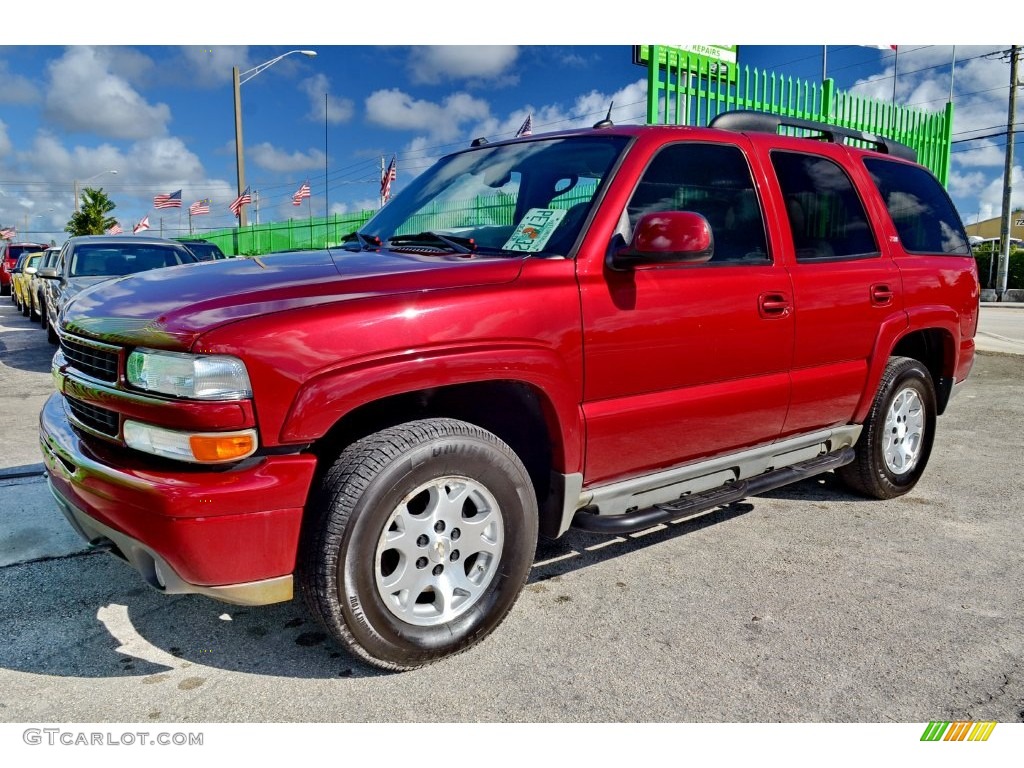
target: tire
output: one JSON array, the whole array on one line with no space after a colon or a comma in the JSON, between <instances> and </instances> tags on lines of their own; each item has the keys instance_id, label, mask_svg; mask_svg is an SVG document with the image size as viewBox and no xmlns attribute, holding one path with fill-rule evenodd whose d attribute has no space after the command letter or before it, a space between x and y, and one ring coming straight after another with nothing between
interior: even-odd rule
<instances>
[{"instance_id":1,"label":"tire","mask_svg":"<svg viewBox=\"0 0 1024 768\"><path fill-rule=\"evenodd\" d=\"M493 434L468 423L447 419L428 419L389 428L358 441L346 448L327 472L308 510L300 556L299 585L307 606L333 636L359 658L387 670L412 670L467 650L488 636L507 616L525 584L536 550L538 525L536 497L528 473L513 451Z\"/></svg>"},{"instance_id":2,"label":"tire","mask_svg":"<svg viewBox=\"0 0 1024 768\"><path fill-rule=\"evenodd\" d=\"M924 364L914 358L894 357L889 360L859 439L855 447L855 461L837 470L838 477L851 489L866 496L879 499L890 499L906 494L915 486L926 468L933 444L936 421L936 396L932 378Z\"/></svg>"},{"instance_id":3,"label":"tire","mask_svg":"<svg viewBox=\"0 0 1024 768\"><path fill-rule=\"evenodd\" d=\"M40 328L44 331L48 329L48 321L47 310L45 302L41 301L40 303L39 322Z\"/></svg>"},{"instance_id":4,"label":"tire","mask_svg":"<svg viewBox=\"0 0 1024 768\"><path fill-rule=\"evenodd\" d=\"M55 346L59 345L59 338L52 324L47 319L46 329L47 339L50 344Z\"/></svg>"}]
</instances>

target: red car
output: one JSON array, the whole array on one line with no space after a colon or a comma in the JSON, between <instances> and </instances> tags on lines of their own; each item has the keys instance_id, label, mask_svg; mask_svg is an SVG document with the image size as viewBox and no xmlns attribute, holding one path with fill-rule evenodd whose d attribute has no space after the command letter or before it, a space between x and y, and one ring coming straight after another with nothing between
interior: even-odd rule
<instances>
[{"instance_id":1,"label":"red car","mask_svg":"<svg viewBox=\"0 0 1024 768\"><path fill-rule=\"evenodd\" d=\"M250 605L288 600L298 591L336 640L360 657L385 669L412 669L464 651L492 632L512 609L532 567L538 536L559 537L571 527L619 536L699 513L831 470L856 494L884 500L910 492L926 468L941 415L972 367L980 295L976 266L960 219L946 191L908 148L873 135L770 116L729 113L709 128L609 125L502 141L477 141L416 177L340 248L173 267L96 284L73 299L61 315L54 378L58 388L40 414L41 446L52 491L73 527L133 565L152 586L169 593L190 592ZM780 134L779 129L809 131L815 139Z\"/></svg>"},{"instance_id":2,"label":"red car","mask_svg":"<svg viewBox=\"0 0 1024 768\"><path fill-rule=\"evenodd\" d=\"M12 295L12 302L14 298L11 288L11 272L17 263L19 257L24 253L44 251L48 248L50 244L20 242L14 243L0 240L0 295Z\"/></svg>"}]
</instances>

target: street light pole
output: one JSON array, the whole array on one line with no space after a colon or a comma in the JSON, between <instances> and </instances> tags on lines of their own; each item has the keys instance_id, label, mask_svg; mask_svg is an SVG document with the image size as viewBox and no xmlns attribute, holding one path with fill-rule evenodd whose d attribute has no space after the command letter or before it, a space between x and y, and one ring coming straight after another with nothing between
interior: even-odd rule
<instances>
[{"instance_id":1,"label":"street light pole","mask_svg":"<svg viewBox=\"0 0 1024 768\"><path fill-rule=\"evenodd\" d=\"M318 52L311 50L292 50L245 71L241 73L236 65L232 70L234 108L237 182L237 196L241 196L246 188L245 177L242 121L241 96L240 86L282 59L289 55L297 53L312 58L316 56ZM239 211L239 228L247 227L247 214L244 206L240 206Z\"/></svg>"},{"instance_id":2,"label":"street light pole","mask_svg":"<svg viewBox=\"0 0 1024 768\"><path fill-rule=\"evenodd\" d=\"M241 196L245 188L245 176L241 110L240 77L239 69L236 65L232 70L233 76L234 106L236 155L237 181L237 195ZM244 228L247 224L247 217L245 206L240 206L239 211L239 227Z\"/></svg>"}]
</instances>

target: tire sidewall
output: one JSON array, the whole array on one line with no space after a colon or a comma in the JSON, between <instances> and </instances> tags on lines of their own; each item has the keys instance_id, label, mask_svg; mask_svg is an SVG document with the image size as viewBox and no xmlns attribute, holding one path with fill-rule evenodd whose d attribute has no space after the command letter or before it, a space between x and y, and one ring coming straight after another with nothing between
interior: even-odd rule
<instances>
[{"instance_id":1,"label":"tire sidewall","mask_svg":"<svg viewBox=\"0 0 1024 768\"><path fill-rule=\"evenodd\" d=\"M357 642L372 655L403 666L424 663L468 647L497 627L515 603L532 565L537 533L536 503L524 468L489 443L475 437L457 435L435 438L403 452L370 481L352 507L350 521L341 538L335 574L337 595L344 620ZM402 621L391 612L381 598L375 581L376 549L381 535L395 510L412 490L431 480L448 476L470 477L485 486L496 500L503 519L504 545L496 573L488 587L472 607L451 621L437 626L417 626Z\"/></svg>"},{"instance_id":2,"label":"tire sidewall","mask_svg":"<svg viewBox=\"0 0 1024 768\"><path fill-rule=\"evenodd\" d=\"M877 480L893 495L900 495L910 490L917 482L927 466L934 440L936 424L935 392L929 372L916 360L906 359L900 362L872 416L872 429L871 444L873 468ZM913 467L906 472L897 474L889 469L884 458L885 426L886 417L897 395L908 388L913 389L920 399L924 410L924 432L919 456Z\"/></svg>"}]
</instances>

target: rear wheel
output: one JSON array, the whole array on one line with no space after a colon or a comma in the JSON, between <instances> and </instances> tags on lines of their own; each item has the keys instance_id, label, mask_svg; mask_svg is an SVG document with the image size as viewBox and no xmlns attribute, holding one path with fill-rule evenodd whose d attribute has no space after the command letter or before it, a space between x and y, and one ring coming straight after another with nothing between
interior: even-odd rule
<instances>
[{"instance_id":1,"label":"rear wheel","mask_svg":"<svg viewBox=\"0 0 1024 768\"><path fill-rule=\"evenodd\" d=\"M840 479L850 488L870 497L886 499L903 495L914 487L923 473L929 459L934 437L936 418L936 397L931 375L921 362L913 358L895 357L890 359L884 372L874 401L855 449L856 455L854 462L837 470Z\"/></svg>"},{"instance_id":2,"label":"rear wheel","mask_svg":"<svg viewBox=\"0 0 1024 768\"><path fill-rule=\"evenodd\" d=\"M386 429L350 445L330 468L310 509L310 524L304 534L299 582L307 605L336 639L372 665L393 670L413 669L466 650L491 633L510 612L529 574L537 542L537 505L530 477L518 457L496 436L471 424L448 419L428 419Z\"/></svg>"}]
</instances>

